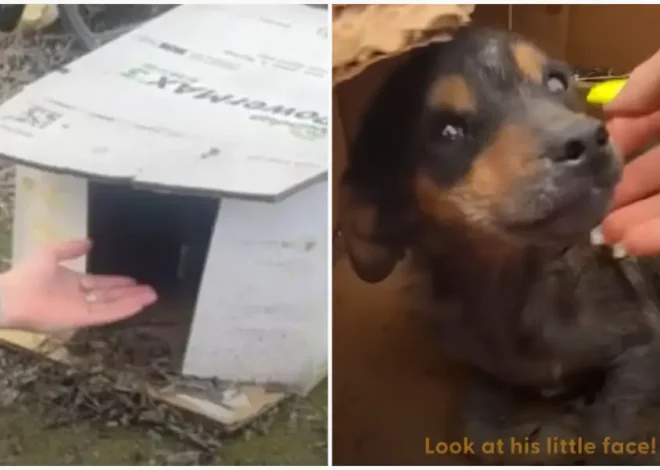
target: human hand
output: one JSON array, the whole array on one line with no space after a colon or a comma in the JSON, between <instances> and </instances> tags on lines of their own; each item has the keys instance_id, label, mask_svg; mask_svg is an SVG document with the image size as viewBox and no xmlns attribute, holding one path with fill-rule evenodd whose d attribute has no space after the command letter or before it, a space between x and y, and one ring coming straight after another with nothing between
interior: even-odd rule
<instances>
[{"instance_id":1,"label":"human hand","mask_svg":"<svg viewBox=\"0 0 660 470\"><path fill-rule=\"evenodd\" d=\"M88 253L91 248L91 242L87 240L74 240L55 244L40 249L8 271L0 275L0 327L22 329L41 332L49 332L110 323L121 320L136 314L157 300L157 295L151 287L137 284L133 279L121 276L107 276L78 273L60 265L61 262L78 258Z\"/></svg>"},{"instance_id":2,"label":"human hand","mask_svg":"<svg viewBox=\"0 0 660 470\"><path fill-rule=\"evenodd\" d=\"M609 244L620 244L627 254L636 255L660 254L660 146L656 146L625 166L621 180L616 188L610 213L605 219L602 226L604 239ZM660 51L634 70L625 86L614 100L604 108L608 128L613 142L624 159L628 159L652 138L660 134Z\"/></svg>"}]
</instances>

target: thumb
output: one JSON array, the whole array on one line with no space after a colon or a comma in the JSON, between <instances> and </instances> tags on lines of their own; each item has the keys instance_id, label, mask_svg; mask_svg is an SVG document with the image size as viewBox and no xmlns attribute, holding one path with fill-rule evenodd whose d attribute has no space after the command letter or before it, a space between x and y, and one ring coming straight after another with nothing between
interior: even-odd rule
<instances>
[{"instance_id":1,"label":"thumb","mask_svg":"<svg viewBox=\"0 0 660 470\"><path fill-rule=\"evenodd\" d=\"M80 257L86 254L90 251L92 244L91 240L85 239L81 239L79 240L72 240L61 242L59 242L48 247L48 251L53 255L58 262L75 259Z\"/></svg>"}]
</instances>

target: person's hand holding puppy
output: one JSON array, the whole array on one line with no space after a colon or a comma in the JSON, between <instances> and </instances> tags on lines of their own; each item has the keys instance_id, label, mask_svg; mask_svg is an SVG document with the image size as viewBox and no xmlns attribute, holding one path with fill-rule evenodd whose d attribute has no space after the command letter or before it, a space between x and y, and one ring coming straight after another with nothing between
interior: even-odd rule
<instances>
[{"instance_id":1,"label":"person's hand holding puppy","mask_svg":"<svg viewBox=\"0 0 660 470\"><path fill-rule=\"evenodd\" d=\"M626 165L622 178L615 191L612 210L603 222L603 235L608 244L620 244L629 255L651 255L660 254L660 146L656 146ZM655 55L634 70L625 86L614 100L604 107L608 127L612 140L625 159L629 159L634 153L638 151L654 137L660 135L660 50Z\"/></svg>"}]
</instances>

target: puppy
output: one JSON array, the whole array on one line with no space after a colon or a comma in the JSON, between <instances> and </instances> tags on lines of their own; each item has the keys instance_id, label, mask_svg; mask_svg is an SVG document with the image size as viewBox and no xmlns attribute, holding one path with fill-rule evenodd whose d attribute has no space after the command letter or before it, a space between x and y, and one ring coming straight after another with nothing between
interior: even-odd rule
<instances>
[{"instance_id":1,"label":"puppy","mask_svg":"<svg viewBox=\"0 0 660 470\"><path fill-rule=\"evenodd\" d=\"M409 256L413 277L408 298L411 311L424 316L436 327L438 351L475 370L464 411L466 432L482 440L535 438L543 447L545 437L583 437L601 447L603 439L626 441L640 436L640 414L660 397L660 337L648 313L648 300L631 286L617 263L589 244L589 233L603 218L623 168L602 122L584 114L568 66L548 57L524 39L511 33L467 28L458 32L452 41L420 48L386 82L367 111L351 153L341 189L341 231L352 267L361 279L372 284L384 280L404 257ZM539 418L519 418L522 399L546 400L560 399L562 408L539 426ZM569 412L563 408L573 396L587 402L583 409Z\"/></svg>"}]
</instances>

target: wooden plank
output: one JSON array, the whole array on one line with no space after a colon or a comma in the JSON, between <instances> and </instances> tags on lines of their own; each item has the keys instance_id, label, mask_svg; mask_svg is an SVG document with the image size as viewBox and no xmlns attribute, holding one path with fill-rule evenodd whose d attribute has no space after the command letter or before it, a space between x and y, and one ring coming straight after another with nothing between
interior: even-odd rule
<instances>
[{"instance_id":1,"label":"wooden plank","mask_svg":"<svg viewBox=\"0 0 660 470\"><path fill-rule=\"evenodd\" d=\"M54 72L26 87L23 91L0 106L0 154L32 166L94 177L132 180L140 184L174 188L181 191L201 191L274 200L328 174L327 138L330 100L327 25L328 12L301 5L183 5L172 10L70 64L62 71Z\"/></svg>"},{"instance_id":2,"label":"wooden plank","mask_svg":"<svg viewBox=\"0 0 660 470\"><path fill-rule=\"evenodd\" d=\"M65 348L59 347L60 341L56 338L52 338L45 334L16 330L8 330L0 329L0 340L7 344L34 352L38 352L44 355L50 359L65 363L69 360L69 355Z\"/></svg>"},{"instance_id":3,"label":"wooden plank","mask_svg":"<svg viewBox=\"0 0 660 470\"><path fill-rule=\"evenodd\" d=\"M219 400L214 400L210 398L202 398L175 391L165 391L152 388L148 392L155 398L161 400L171 405L214 421L220 424L228 430L235 430L247 424L278 404L288 396L286 393L270 392L265 387L243 385L236 388L230 386L220 394L226 398Z\"/></svg>"},{"instance_id":4,"label":"wooden plank","mask_svg":"<svg viewBox=\"0 0 660 470\"><path fill-rule=\"evenodd\" d=\"M211 420L230 430L238 429L278 404L288 396L286 394L269 392L266 388L257 386L243 386L235 387L229 386L215 395L222 398L213 400L180 392L175 389L162 390L152 386L146 387L149 395L168 404ZM71 358L63 346L64 342L41 334L12 330L0 330L0 341L8 346L38 355L45 359L52 360L71 367Z\"/></svg>"},{"instance_id":5,"label":"wooden plank","mask_svg":"<svg viewBox=\"0 0 660 470\"><path fill-rule=\"evenodd\" d=\"M218 377L224 380L257 383L275 383L295 392L306 393L324 377L327 371L328 285L328 227L327 222L328 182L321 182L274 205L260 202L231 199L222 200L216 222L206 263L183 367L184 374L205 377Z\"/></svg>"}]
</instances>

